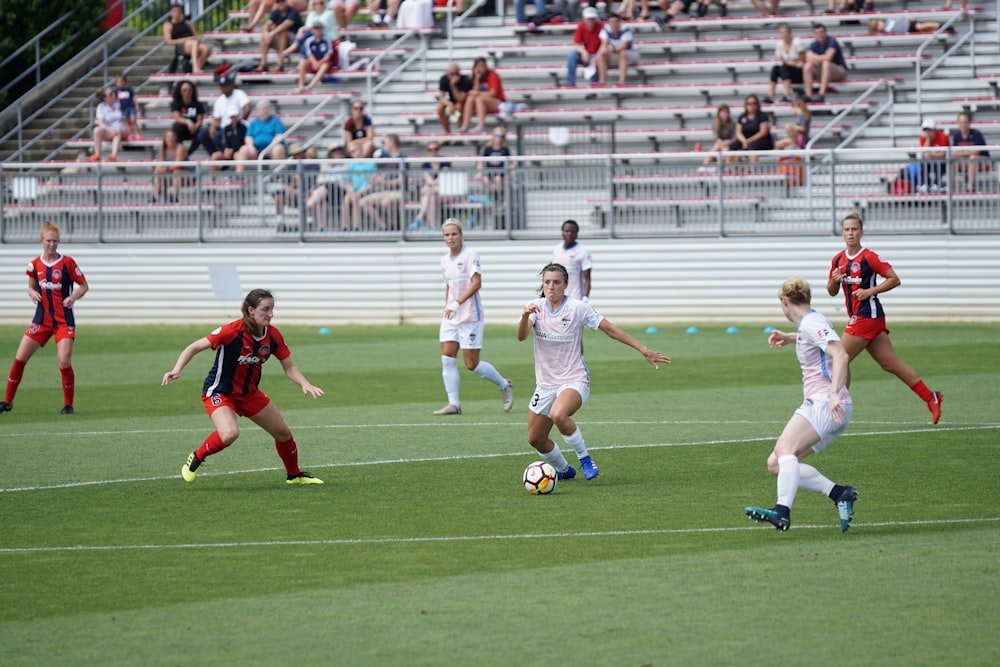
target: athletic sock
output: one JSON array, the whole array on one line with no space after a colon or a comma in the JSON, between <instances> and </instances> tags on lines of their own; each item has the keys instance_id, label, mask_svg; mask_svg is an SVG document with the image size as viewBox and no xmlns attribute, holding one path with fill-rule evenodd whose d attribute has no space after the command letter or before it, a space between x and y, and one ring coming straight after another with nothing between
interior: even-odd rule
<instances>
[{"instance_id":1,"label":"athletic sock","mask_svg":"<svg viewBox=\"0 0 1000 667\"><path fill-rule=\"evenodd\" d=\"M932 402L934 398L933 393L924 383L922 379L909 388L915 393L926 403Z\"/></svg>"},{"instance_id":2,"label":"athletic sock","mask_svg":"<svg viewBox=\"0 0 1000 667\"><path fill-rule=\"evenodd\" d=\"M301 471L298 466L297 447L294 438L290 438L287 442L279 442L275 439L275 446L279 456L282 460L285 468L288 475L298 475Z\"/></svg>"},{"instance_id":3,"label":"athletic sock","mask_svg":"<svg viewBox=\"0 0 1000 667\"><path fill-rule=\"evenodd\" d=\"M210 455L215 454L224 449L228 446L221 439L217 431L213 431L196 451L195 454L199 459L204 460Z\"/></svg>"},{"instance_id":4,"label":"athletic sock","mask_svg":"<svg viewBox=\"0 0 1000 667\"><path fill-rule=\"evenodd\" d=\"M572 435L562 435L565 441L575 452L580 460L589 455L581 432L579 428L577 428Z\"/></svg>"},{"instance_id":5,"label":"athletic sock","mask_svg":"<svg viewBox=\"0 0 1000 667\"><path fill-rule=\"evenodd\" d=\"M546 462L553 466L557 471L564 472L569 468L569 464L557 444L553 443L553 449L547 453L540 453L540 457Z\"/></svg>"},{"instance_id":6,"label":"athletic sock","mask_svg":"<svg viewBox=\"0 0 1000 667\"><path fill-rule=\"evenodd\" d=\"M4 400L8 403L12 403L16 394L20 382L22 378L26 362L15 359L10 370L9 378L7 382Z\"/></svg>"},{"instance_id":7,"label":"athletic sock","mask_svg":"<svg viewBox=\"0 0 1000 667\"><path fill-rule=\"evenodd\" d=\"M800 475L799 470L799 462L796 456L792 455L783 455L778 460L779 471L777 478L777 504L782 505L790 509L794 501L799 482Z\"/></svg>"},{"instance_id":8,"label":"athletic sock","mask_svg":"<svg viewBox=\"0 0 1000 667\"><path fill-rule=\"evenodd\" d=\"M799 463L799 488L800 488L830 496L832 490L836 486L833 481L827 478L814 467L808 464L803 463Z\"/></svg>"},{"instance_id":9,"label":"athletic sock","mask_svg":"<svg viewBox=\"0 0 1000 667\"><path fill-rule=\"evenodd\" d=\"M75 375L72 366L69 366L65 368L60 368L64 398L64 406L73 406L75 383Z\"/></svg>"},{"instance_id":10,"label":"athletic sock","mask_svg":"<svg viewBox=\"0 0 1000 667\"><path fill-rule=\"evenodd\" d=\"M459 390L460 384L460 375L457 368L457 362L454 357L442 356L442 375L448 399L450 405L460 406Z\"/></svg>"},{"instance_id":11,"label":"athletic sock","mask_svg":"<svg viewBox=\"0 0 1000 667\"><path fill-rule=\"evenodd\" d=\"M501 390L505 389L507 386L507 380L501 376L494 366L488 362L481 360L477 366L473 371L481 377L496 384Z\"/></svg>"}]
</instances>

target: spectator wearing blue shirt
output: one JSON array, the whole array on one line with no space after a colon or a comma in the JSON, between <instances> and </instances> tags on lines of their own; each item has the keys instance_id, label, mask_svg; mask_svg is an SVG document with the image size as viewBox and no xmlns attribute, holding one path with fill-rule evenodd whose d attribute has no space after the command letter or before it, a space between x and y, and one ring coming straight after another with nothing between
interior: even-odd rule
<instances>
[{"instance_id":1,"label":"spectator wearing blue shirt","mask_svg":"<svg viewBox=\"0 0 1000 667\"><path fill-rule=\"evenodd\" d=\"M301 46L301 59L298 66L298 83L297 92L301 93L310 91L320 83L328 71L337 67L336 49L333 42L326 36L323 23L317 21L311 25L311 34L306 37ZM309 84L305 86L305 78L307 73L313 73L314 75Z\"/></svg>"},{"instance_id":2,"label":"spectator wearing blue shirt","mask_svg":"<svg viewBox=\"0 0 1000 667\"><path fill-rule=\"evenodd\" d=\"M262 154L264 158L279 160L284 159L287 155L287 144L282 140L285 128L281 120L272 113L270 103L266 100L260 100L257 105L258 116L251 121L247 129L244 145L237 154L236 160L255 160ZM243 166L238 164L236 171L243 171Z\"/></svg>"},{"instance_id":3,"label":"spectator wearing blue shirt","mask_svg":"<svg viewBox=\"0 0 1000 667\"><path fill-rule=\"evenodd\" d=\"M987 145L984 135L978 130L971 127L972 114L968 111L961 111L957 118L957 128L951 132L950 142L953 147L963 147L958 150L953 150L951 154L954 160L951 171L952 179L952 191L954 191L954 179L956 172L964 172L966 192L975 192L977 173L981 170L988 170L989 150L978 148Z\"/></svg>"},{"instance_id":4,"label":"spectator wearing blue shirt","mask_svg":"<svg viewBox=\"0 0 1000 667\"><path fill-rule=\"evenodd\" d=\"M127 76L123 73L117 76L115 82L115 93L123 116L129 131L128 140L135 141L144 139L141 134L137 122L137 112L135 102L135 92L133 88L128 85Z\"/></svg>"},{"instance_id":5,"label":"spectator wearing blue shirt","mask_svg":"<svg viewBox=\"0 0 1000 667\"><path fill-rule=\"evenodd\" d=\"M285 52L293 41L297 33L303 24L301 15L297 9L289 6L287 0L276 0L276 8L271 13L268 20L262 30L260 39L261 49L260 61L256 71L262 72L267 71L267 61L269 50L273 47L278 51L277 71L283 71Z\"/></svg>"},{"instance_id":6,"label":"spectator wearing blue shirt","mask_svg":"<svg viewBox=\"0 0 1000 667\"><path fill-rule=\"evenodd\" d=\"M360 228L360 211L362 207L361 199L371 192L373 185L373 180L376 170L376 164L364 154L364 148L362 144L356 142L349 147L351 159L347 168L347 177L344 183L344 195L341 206L341 218L343 231L349 231L348 222L353 222L350 228L357 232Z\"/></svg>"},{"instance_id":7,"label":"spectator wearing blue shirt","mask_svg":"<svg viewBox=\"0 0 1000 667\"><path fill-rule=\"evenodd\" d=\"M813 28L814 39L806 53L806 62L803 68L803 81L807 95L805 99L808 102L824 102L831 82L839 82L847 79L847 65L841 47L835 38L827 34L826 27L820 23L814 23ZM819 77L819 88L817 94L813 94L813 82Z\"/></svg>"}]
</instances>

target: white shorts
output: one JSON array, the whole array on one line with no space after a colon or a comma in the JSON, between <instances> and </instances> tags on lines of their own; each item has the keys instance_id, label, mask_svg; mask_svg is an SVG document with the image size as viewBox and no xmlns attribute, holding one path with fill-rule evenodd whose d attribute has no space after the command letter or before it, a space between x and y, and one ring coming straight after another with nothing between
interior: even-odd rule
<instances>
[{"instance_id":1,"label":"white shorts","mask_svg":"<svg viewBox=\"0 0 1000 667\"><path fill-rule=\"evenodd\" d=\"M552 406L559 394L568 389L576 390L582 398L581 406L586 403L589 397L590 389L588 384L584 383L573 383L552 389L543 389L537 386L529 403L529 410L536 414L548 417Z\"/></svg>"},{"instance_id":2,"label":"white shorts","mask_svg":"<svg viewBox=\"0 0 1000 667\"><path fill-rule=\"evenodd\" d=\"M439 342L458 342L461 349L482 349L484 326L483 321L458 324L453 323L446 319L443 319L440 327L439 336Z\"/></svg>"},{"instance_id":3,"label":"white shorts","mask_svg":"<svg viewBox=\"0 0 1000 667\"><path fill-rule=\"evenodd\" d=\"M840 435L848 427L851 417L853 407L851 403L844 404L847 414L846 418L840 425L834 420L830 412L829 398L825 396L813 396L806 399L794 413L803 416L819 435L820 439L818 443L814 444L811 448L815 453L821 452L826 446Z\"/></svg>"}]
</instances>

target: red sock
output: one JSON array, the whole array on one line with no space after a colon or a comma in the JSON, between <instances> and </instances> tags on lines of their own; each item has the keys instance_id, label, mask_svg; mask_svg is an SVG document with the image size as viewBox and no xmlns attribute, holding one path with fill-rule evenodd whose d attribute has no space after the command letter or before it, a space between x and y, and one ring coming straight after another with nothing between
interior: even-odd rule
<instances>
[{"instance_id":1,"label":"red sock","mask_svg":"<svg viewBox=\"0 0 1000 667\"><path fill-rule=\"evenodd\" d=\"M920 380L909 388L915 393L926 403L930 403L933 399L933 395L932 391L928 389L922 380Z\"/></svg>"},{"instance_id":2,"label":"red sock","mask_svg":"<svg viewBox=\"0 0 1000 667\"><path fill-rule=\"evenodd\" d=\"M221 439L217 431L213 431L196 451L196 455L199 459L203 460L212 454L217 453L228 446Z\"/></svg>"},{"instance_id":3,"label":"red sock","mask_svg":"<svg viewBox=\"0 0 1000 667\"><path fill-rule=\"evenodd\" d=\"M6 385L5 402L12 403L16 394L20 382L22 378L26 362L15 359L10 370L9 378Z\"/></svg>"},{"instance_id":4,"label":"red sock","mask_svg":"<svg viewBox=\"0 0 1000 667\"><path fill-rule=\"evenodd\" d=\"M64 398L64 406L72 406L73 404L75 384L75 375L72 366L69 366L65 368L60 368Z\"/></svg>"},{"instance_id":5,"label":"red sock","mask_svg":"<svg viewBox=\"0 0 1000 667\"><path fill-rule=\"evenodd\" d=\"M275 446L279 456L282 460L288 475L298 475L301 471L298 465L297 446L294 438L290 438L288 441L284 442L275 441Z\"/></svg>"}]
</instances>

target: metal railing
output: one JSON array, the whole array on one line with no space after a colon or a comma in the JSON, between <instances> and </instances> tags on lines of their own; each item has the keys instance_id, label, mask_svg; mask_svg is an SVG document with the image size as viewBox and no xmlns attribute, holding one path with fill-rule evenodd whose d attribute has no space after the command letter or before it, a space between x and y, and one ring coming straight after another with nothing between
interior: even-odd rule
<instances>
[{"instance_id":1,"label":"metal railing","mask_svg":"<svg viewBox=\"0 0 1000 667\"><path fill-rule=\"evenodd\" d=\"M81 163L74 173L39 164L0 164L0 243L36 242L42 221L53 220L73 242L172 242L416 240L436 239L441 222L450 216L464 221L468 234L488 238L537 238L570 217L580 223L582 235L593 237L702 237L830 234L846 211L859 210L869 233L1000 234L1000 167L993 156L972 160L950 149L944 158L921 159L922 149L797 151L758 153L759 162L746 162L747 152L513 157L489 166L479 157L449 157L450 169L424 169L428 157L370 160L290 160L278 165L248 160L242 172L209 170L221 166L215 162L102 164ZM986 146L996 156L1000 146Z\"/></svg>"},{"instance_id":2,"label":"metal railing","mask_svg":"<svg viewBox=\"0 0 1000 667\"><path fill-rule=\"evenodd\" d=\"M929 77L937 68L943 64L950 55L954 53L966 43L969 43L971 61L975 69L975 19L972 13L959 12L943 24L918 47L915 54L915 95L918 115L922 117L922 82L925 77ZM957 39L925 68L922 61L924 52L939 42L958 21L968 18L969 29Z\"/></svg>"}]
</instances>

